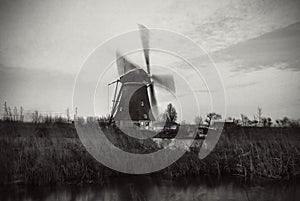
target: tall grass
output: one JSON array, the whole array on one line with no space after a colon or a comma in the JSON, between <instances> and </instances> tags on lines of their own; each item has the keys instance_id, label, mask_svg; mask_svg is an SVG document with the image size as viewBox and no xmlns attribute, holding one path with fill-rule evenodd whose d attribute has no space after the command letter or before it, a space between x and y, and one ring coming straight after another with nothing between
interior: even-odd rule
<instances>
[{"instance_id":1,"label":"tall grass","mask_svg":"<svg viewBox=\"0 0 300 201\"><path fill-rule=\"evenodd\" d=\"M20 183L41 184L64 183L74 183L91 182L91 181L99 183L103 182L103 173L105 172L106 168L99 164L85 151L80 142L79 139L74 138L68 139L59 138L29 137L7 138L8 137L0 139L0 171L1 169L0 178L1 183Z\"/></svg>"},{"instance_id":2,"label":"tall grass","mask_svg":"<svg viewBox=\"0 0 300 201\"><path fill-rule=\"evenodd\" d=\"M29 124L23 123L17 126L13 124L0 126L0 183L5 184L9 183L42 184L73 183L98 183L102 184L108 178L112 176L117 176L122 174L105 167L97 162L85 149L76 135L76 131L71 123L66 126L60 125L52 125L48 126L36 124ZM210 155L201 161L198 157L199 148L195 147L170 166L158 172L152 174L160 175L168 177L174 177L190 175L214 175L218 176L229 175L236 175L251 179L251 178L288 179L294 178L300 175L300 150L298 136L299 130L291 130L287 129L283 132L275 129L268 129L260 130L250 129L235 128L228 130L224 130L217 145ZM116 146L123 147L126 151L137 152L139 149L143 154L145 149L153 151L157 149L156 144L149 141L141 143L130 138L118 134L116 135L111 135L110 139Z\"/></svg>"},{"instance_id":3,"label":"tall grass","mask_svg":"<svg viewBox=\"0 0 300 201\"><path fill-rule=\"evenodd\" d=\"M288 133L292 129L286 129L284 133L280 132L274 133L268 133L267 131L278 131L278 129L259 129L261 130L249 129L250 133L244 133L244 129L240 128L233 128L233 130L225 130L222 134L220 139L217 145L211 153L203 160L199 160L197 156L197 152L187 152L184 156L171 166L163 170L164 174L174 176L178 176L194 174L202 174L222 176L223 175L238 175L250 179L255 178L280 179L289 179L297 177L300 175L300 159L299 130L294 130L293 133ZM253 133L252 131L256 131L258 133ZM235 132L235 135L230 135Z\"/></svg>"}]
</instances>

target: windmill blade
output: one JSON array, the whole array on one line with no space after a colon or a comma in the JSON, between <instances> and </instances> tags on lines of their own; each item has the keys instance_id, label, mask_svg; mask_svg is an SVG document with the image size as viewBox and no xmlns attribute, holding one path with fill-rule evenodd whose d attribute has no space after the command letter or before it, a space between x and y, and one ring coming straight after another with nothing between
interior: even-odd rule
<instances>
[{"instance_id":1,"label":"windmill blade","mask_svg":"<svg viewBox=\"0 0 300 201\"><path fill-rule=\"evenodd\" d=\"M153 74L152 76L152 80L157 83L165 87L169 90L173 92L174 94L176 90L175 91L175 86L174 79L172 75L163 74L159 74L157 75Z\"/></svg>"},{"instance_id":2,"label":"windmill blade","mask_svg":"<svg viewBox=\"0 0 300 201\"><path fill-rule=\"evenodd\" d=\"M149 85L150 97L152 109L153 114L156 119L157 119L159 113L158 112L157 102L155 94L154 87L153 83L152 83Z\"/></svg>"},{"instance_id":3,"label":"windmill blade","mask_svg":"<svg viewBox=\"0 0 300 201\"><path fill-rule=\"evenodd\" d=\"M128 60L117 51L116 54L116 56L117 60L116 60L118 72L119 76L121 76L125 74L129 71L134 69L138 69L138 66L134 64Z\"/></svg>"},{"instance_id":4,"label":"windmill blade","mask_svg":"<svg viewBox=\"0 0 300 201\"><path fill-rule=\"evenodd\" d=\"M142 43L145 59L148 74L150 74L150 66L149 49L149 31L144 25L138 24L140 32L140 35Z\"/></svg>"}]
</instances>

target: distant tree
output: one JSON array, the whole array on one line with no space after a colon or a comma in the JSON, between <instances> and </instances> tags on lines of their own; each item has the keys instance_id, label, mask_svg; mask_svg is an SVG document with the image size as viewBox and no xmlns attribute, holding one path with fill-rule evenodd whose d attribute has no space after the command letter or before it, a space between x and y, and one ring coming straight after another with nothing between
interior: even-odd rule
<instances>
[{"instance_id":1,"label":"distant tree","mask_svg":"<svg viewBox=\"0 0 300 201\"><path fill-rule=\"evenodd\" d=\"M17 107L14 107L13 112L13 121L18 121L19 119L19 117Z\"/></svg>"},{"instance_id":2,"label":"distant tree","mask_svg":"<svg viewBox=\"0 0 300 201\"><path fill-rule=\"evenodd\" d=\"M257 121L259 120L254 119L252 122L253 125L256 126L257 126L259 122Z\"/></svg>"},{"instance_id":3,"label":"distant tree","mask_svg":"<svg viewBox=\"0 0 300 201\"><path fill-rule=\"evenodd\" d=\"M291 122L289 118L288 117L284 117L281 121L281 125L284 127L289 127L290 126L290 122Z\"/></svg>"},{"instance_id":4,"label":"distant tree","mask_svg":"<svg viewBox=\"0 0 300 201\"><path fill-rule=\"evenodd\" d=\"M53 123L53 119L51 115L46 115L43 119L43 121L44 123L49 124Z\"/></svg>"},{"instance_id":5,"label":"distant tree","mask_svg":"<svg viewBox=\"0 0 300 201\"><path fill-rule=\"evenodd\" d=\"M217 119L222 119L222 116L221 115L214 112L212 113L207 114L207 117L205 121L209 124L207 125L211 125L212 121L219 120Z\"/></svg>"},{"instance_id":6,"label":"distant tree","mask_svg":"<svg viewBox=\"0 0 300 201\"><path fill-rule=\"evenodd\" d=\"M58 117L58 115L54 117L54 123L60 124L61 123L67 123L67 118L65 118L60 115Z\"/></svg>"},{"instance_id":7,"label":"distant tree","mask_svg":"<svg viewBox=\"0 0 300 201\"><path fill-rule=\"evenodd\" d=\"M75 107L74 120L78 117L78 109L79 108Z\"/></svg>"},{"instance_id":8,"label":"distant tree","mask_svg":"<svg viewBox=\"0 0 300 201\"><path fill-rule=\"evenodd\" d=\"M11 121L12 121L12 111L10 107L8 107L8 120Z\"/></svg>"},{"instance_id":9,"label":"distant tree","mask_svg":"<svg viewBox=\"0 0 300 201\"><path fill-rule=\"evenodd\" d=\"M261 127L262 123L262 108L258 107L258 123Z\"/></svg>"},{"instance_id":10,"label":"distant tree","mask_svg":"<svg viewBox=\"0 0 300 201\"><path fill-rule=\"evenodd\" d=\"M170 103L167 106L167 110L166 108L165 112L167 123L175 123L177 119L177 112L174 106Z\"/></svg>"},{"instance_id":11,"label":"distant tree","mask_svg":"<svg viewBox=\"0 0 300 201\"><path fill-rule=\"evenodd\" d=\"M262 117L261 122L263 127L267 127L268 125L268 119L266 117Z\"/></svg>"},{"instance_id":12,"label":"distant tree","mask_svg":"<svg viewBox=\"0 0 300 201\"><path fill-rule=\"evenodd\" d=\"M9 120L9 115L7 103L6 101L4 104L4 114L3 119L5 120Z\"/></svg>"},{"instance_id":13,"label":"distant tree","mask_svg":"<svg viewBox=\"0 0 300 201\"><path fill-rule=\"evenodd\" d=\"M288 126L293 127L300 127L300 120L291 120L290 123L290 125Z\"/></svg>"},{"instance_id":14,"label":"distant tree","mask_svg":"<svg viewBox=\"0 0 300 201\"><path fill-rule=\"evenodd\" d=\"M237 126L243 125L243 122L239 119L233 119L233 123Z\"/></svg>"},{"instance_id":15,"label":"distant tree","mask_svg":"<svg viewBox=\"0 0 300 201\"><path fill-rule=\"evenodd\" d=\"M22 105L20 108L20 121L23 122L24 120L24 116L23 112L24 112Z\"/></svg>"},{"instance_id":16,"label":"distant tree","mask_svg":"<svg viewBox=\"0 0 300 201\"><path fill-rule=\"evenodd\" d=\"M288 117L284 117L281 119L277 119L276 122L277 126L282 127L300 127L300 120L289 119Z\"/></svg>"},{"instance_id":17,"label":"distant tree","mask_svg":"<svg viewBox=\"0 0 300 201\"><path fill-rule=\"evenodd\" d=\"M258 117L255 115L253 115L253 119L252 123L254 126L258 126L259 120L258 122Z\"/></svg>"},{"instance_id":18,"label":"distant tree","mask_svg":"<svg viewBox=\"0 0 300 201\"><path fill-rule=\"evenodd\" d=\"M20 121L23 122L24 120L24 109L21 105L20 110Z\"/></svg>"},{"instance_id":19,"label":"distant tree","mask_svg":"<svg viewBox=\"0 0 300 201\"><path fill-rule=\"evenodd\" d=\"M66 111L67 119L68 124L70 121L70 112L68 107Z\"/></svg>"},{"instance_id":20,"label":"distant tree","mask_svg":"<svg viewBox=\"0 0 300 201\"><path fill-rule=\"evenodd\" d=\"M40 123L41 120L41 116L37 110L35 110L32 114L32 122L35 123Z\"/></svg>"},{"instance_id":21,"label":"distant tree","mask_svg":"<svg viewBox=\"0 0 300 201\"><path fill-rule=\"evenodd\" d=\"M244 126L248 126L250 121L248 117L245 115L241 114L241 119L243 127Z\"/></svg>"},{"instance_id":22,"label":"distant tree","mask_svg":"<svg viewBox=\"0 0 300 201\"><path fill-rule=\"evenodd\" d=\"M273 123L271 118L269 116L267 119L267 126L270 127L271 127Z\"/></svg>"},{"instance_id":23,"label":"distant tree","mask_svg":"<svg viewBox=\"0 0 300 201\"><path fill-rule=\"evenodd\" d=\"M197 125L201 125L203 122L202 118L200 116L196 116L194 120L195 124Z\"/></svg>"}]
</instances>

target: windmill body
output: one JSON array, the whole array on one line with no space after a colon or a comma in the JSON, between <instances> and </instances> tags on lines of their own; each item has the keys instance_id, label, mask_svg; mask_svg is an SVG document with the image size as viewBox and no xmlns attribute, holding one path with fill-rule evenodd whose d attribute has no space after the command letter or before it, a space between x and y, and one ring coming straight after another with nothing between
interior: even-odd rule
<instances>
[{"instance_id":1,"label":"windmill body","mask_svg":"<svg viewBox=\"0 0 300 201\"><path fill-rule=\"evenodd\" d=\"M112 115L115 122L120 126L129 126L133 123L137 125L148 125L150 121L155 121L154 116L153 116L149 99L148 90L149 82L147 82L148 78L146 72L142 69L135 69L130 71L121 77L120 76L119 82L121 83L121 87L118 94L118 98L116 99Z\"/></svg>"},{"instance_id":2,"label":"windmill body","mask_svg":"<svg viewBox=\"0 0 300 201\"><path fill-rule=\"evenodd\" d=\"M149 126L155 120L155 116L158 116L157 103L155 95L154 83L157 83L174 92L175 92L175 87L174 80L172 75L156 75L150 73L149 46L149 30L143 26L139 25L147 70L146 71L142 68L131 62L118 52L116 54L117 59L116 62L119 75L119 79L112 83L116 83L115 96L113 102L113 107L111 113L111 121L115 122L119 126L131 126L134 124L140 126ZM119 82L121 86L118 88Z\"/></svg>"}]
</instances>

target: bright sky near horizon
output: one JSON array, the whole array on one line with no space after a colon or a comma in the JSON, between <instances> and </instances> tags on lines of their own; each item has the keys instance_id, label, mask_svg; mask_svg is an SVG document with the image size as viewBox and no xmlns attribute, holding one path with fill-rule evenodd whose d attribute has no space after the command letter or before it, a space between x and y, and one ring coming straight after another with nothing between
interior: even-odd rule
<instances>
[{"instance_id":1,"label":"bright sky near horizon","mask_svg":"<svg viewBox=\"0 0 300 201\"><path fill-rule=\"evenodd\" d=\"M85 1L58 0L48 1L31 0L27 1L20 1L0 0L0 105L7 101L10 106L22 106L28 109L37 109L41 111L62 112L72 104L72 92L76 74L91 51L104 41L116 35L136 29L139 22L150 28L161 28L181 33L190 38L206 50L212 57L219 71L225 87L227 100L227 116L239 117L241 113L247 115L251 118L256 114L258 106L262 107L264 116L270 116L274 119L286 116L294 118L300 118L300 97L299 93L300 85L300 2L296 0L242 0L206 1L190 0L182 1L178 0L154 1L139 0ZM102 104L106 106L98 109L99 115L108 112L107 104ZM186 55L196 61L201 62L201 55ZM206 96L204 91L199 90L199 97ZM103 100L107 102L108 98L106 92L102 96ZM204 107L202 112L204 116L210 109ZM187 120L193 121L192 114ZM184 94L179 91L179 96ZM113 76L111 80L117 79Z\"/></svg>"}]
</instances>

